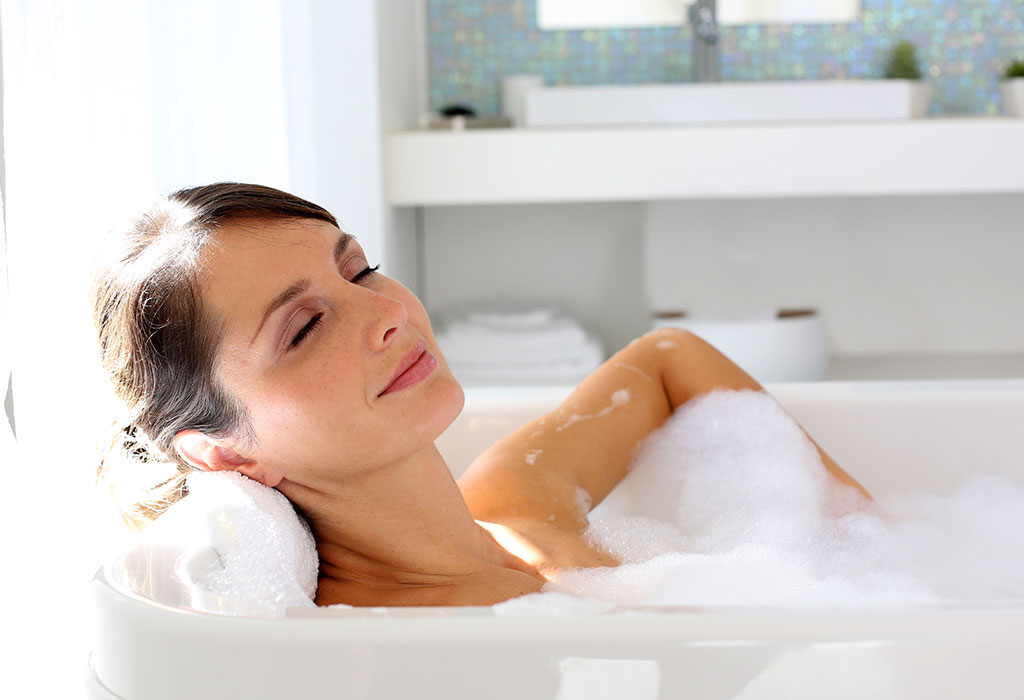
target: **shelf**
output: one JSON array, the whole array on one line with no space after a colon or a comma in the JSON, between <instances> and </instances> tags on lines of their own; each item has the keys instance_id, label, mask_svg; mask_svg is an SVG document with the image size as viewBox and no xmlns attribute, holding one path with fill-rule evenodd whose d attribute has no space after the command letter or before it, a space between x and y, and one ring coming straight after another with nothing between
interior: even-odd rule
<instances>
[{"instance_id":1,"label":"shelf","mask_svg":"<svg viewBox=\"0 0 1024 700\"><path fill-rule=\"evenodd\" d=\"M394 132L388 138L387 183L390 204L400 206L609 201L649 201L662 199L1024 193L1024 118L965 118L898 121L701 127L482 129L457 132L425 131Z\"/></svg>"}]
</instances>

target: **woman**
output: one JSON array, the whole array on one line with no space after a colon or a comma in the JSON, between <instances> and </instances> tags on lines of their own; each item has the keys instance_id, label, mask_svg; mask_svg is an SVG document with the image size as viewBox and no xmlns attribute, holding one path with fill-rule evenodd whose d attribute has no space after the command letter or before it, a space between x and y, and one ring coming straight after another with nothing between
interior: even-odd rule
<instances>
[{"instance_id":1,"label":"woman","mask_svg":"<svg viewBox=\"0 0 1024 700\"><path fill-rule=\"evenodd\" d=\"M142 504L129 517L136 522L151 519L183 492L183 476L192 470L234 470L283 493L310 522L321 561L316 603L382 606L429 605L487 605L539 590L551 572L564 567L616 565L614 558L591 547L583 537L589 505L599 503L625 475L634 446L688 399L716 388L760 388L757 383L702 340L683 331L660 330L637 339L588 377L555 411L520 428L481 454L457 484L433 443L463 408L464 395L437 346L425 309L410 291L370 266L361 247L324 209L286 193L260 186L225 183L179 191L152 208L119 241L97 277L93 296L103 362L131 415L115 445L138 461L171 463L177 474L161 486L173 495ZM823 451L824 464L836 479L860 489Z\"/></svg>"}]
</instances>

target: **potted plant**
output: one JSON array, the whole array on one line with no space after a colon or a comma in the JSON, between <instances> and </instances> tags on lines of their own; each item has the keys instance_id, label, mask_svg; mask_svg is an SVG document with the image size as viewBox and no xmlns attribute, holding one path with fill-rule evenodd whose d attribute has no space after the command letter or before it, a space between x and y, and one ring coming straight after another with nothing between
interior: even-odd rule
<instances>
[{"instance_id":1,"label":"potted plant","mask_svg":"<svg viewBox=\"0 0 1024 700\"><path fill-rule=\"evenodd\" d=\"M922 117L926 115L929 106L931 93L931 86L923 81L914 44L907 41L901 41L894 46L889 56L885 71L886 79L907 81L908 88L910 92L910 117Z\"/></svg>"},{"instance_id":2,"label":"potted plant","mask_svg":"<svg viewBox=\"0 0 1024 700\"><path fill-rule=\"evenodd\" d=\"M1011 62L1005 72L1001 88L1006 113L1013 116L1024 117L1024 59L1019 59Z\"/></svg>"}]
</instances>

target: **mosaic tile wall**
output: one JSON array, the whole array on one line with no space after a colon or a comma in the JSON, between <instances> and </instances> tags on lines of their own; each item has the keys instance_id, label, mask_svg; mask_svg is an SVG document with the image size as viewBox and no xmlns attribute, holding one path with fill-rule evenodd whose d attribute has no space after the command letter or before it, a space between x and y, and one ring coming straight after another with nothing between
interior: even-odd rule
<instances>
[{"instance_id":1,"label":"mosaic tile wall","mask_svg":"<svg viewBox=\"0 0 1024 700\"><path fill-rule=\"evenodd\" d=\"M759 80L867 78L882 77L890 48L905 39L915 43L922 71L933 86L932 115L984 114L997 115L1003 112L998 80L1010 59L1024 58L1024 0L862 0L860 21L848 24L764 25L730 26L721 28L721 64L723 80L744 81ZM507 74L532 73L544 75L547 84L603 84L689 81L691 44L689 27L564 31L540 31L535 22L535 0L427 0L430 101L432 110L454 102L471 105L481 116L500 114L500 80Z\"/></svg>"}]
</instances>

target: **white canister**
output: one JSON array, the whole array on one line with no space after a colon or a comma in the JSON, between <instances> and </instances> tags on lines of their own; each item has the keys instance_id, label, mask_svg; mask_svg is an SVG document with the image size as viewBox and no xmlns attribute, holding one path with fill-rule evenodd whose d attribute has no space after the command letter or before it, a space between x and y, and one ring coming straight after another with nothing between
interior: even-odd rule
<instances>
[{"instance_id":1,"label":"white canister","mask_svg":"<svg viewBox=\"0 0 1024 700\"><path fill-rule=\"evenodd\" d=\"M652 328L676 327L691 331L712 345L759 382L816 381L824 379L827 368L827 344L822 320L816 312L809 311L800 313L782 312L773 317L738 320L721 320L680 317L676 318L656 318Z\"/></svg>"},{"instance_id":2,"label":"white canister","mask_svg":"<svg viewBox=\"0 0 1024 700\"><path fill-rule=\"evenodd\" d=\"M1009 116L1020 117L1024 117L1024 78L1005 79L1001 84L1001 88L1004 104L1004 111Z\"/></svg>"},{"instance_id":3,"label":"white canister","mask_svg":"<svg viewBox=\"0 0 1024 700\"><path fill-rule=\"evenodd\" d=\"M514 127L520 127L525 125L526 92L545 86L543 75L527 74L505 76L502 82L502 111L504 116L511 120Z\"/></svg>"}]
</instances>

